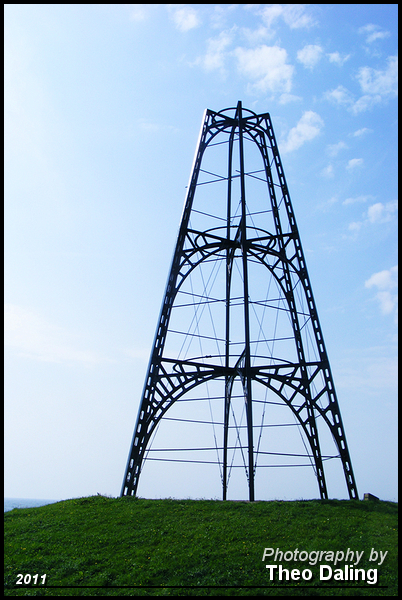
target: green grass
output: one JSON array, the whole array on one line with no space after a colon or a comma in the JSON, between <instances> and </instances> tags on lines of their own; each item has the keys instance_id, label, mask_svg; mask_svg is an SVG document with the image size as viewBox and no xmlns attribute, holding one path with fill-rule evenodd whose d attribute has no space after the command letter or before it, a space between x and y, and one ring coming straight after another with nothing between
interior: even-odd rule
<instances>
[{"instance_id":1,"label":"green grass","mask_svg":"<svg viewBox=\"0 0 402 600\"><path fill-rule=\"evenodd\" d=\"M5 595L75 595L86 596L188 595L355 596L397 595L397 504L389 502L346 501L242 502L199 500L154 500L96 496L70 500L31 509L18 509L5 513ZM365 582L319 581L319 563L312 567L306 562L281 562L282 566L291 569L311 569L313 576L310 581L269 581L269 571L262 560L265 547L304 551L365 551L358 567L363 569L378 568L378 584L373 586ZM46 585L15 586L18 574L46 575ZM372 548L388 553L381 567L368 560ZM336 565L334 569L346 566L343 562Z\"/></svg>"}]
</instances>

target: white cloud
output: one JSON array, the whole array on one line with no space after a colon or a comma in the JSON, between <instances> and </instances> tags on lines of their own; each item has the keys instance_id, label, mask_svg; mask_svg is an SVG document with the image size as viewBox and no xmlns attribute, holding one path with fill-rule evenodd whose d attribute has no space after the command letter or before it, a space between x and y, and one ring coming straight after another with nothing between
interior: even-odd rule
<instances>
[{"instance_id":1,"label":"white cloud","mask_svg":"<svg viewBox=\"0 0 402 600\"><path fill-rule=\"evenodd\" d=\"M321 58L323 51L322 47L317 45L306 45L305 47L297 52L297 60L302 63L305 68L313 69L314 66L318 63Z\"/></svg>"},{"instance_id":2,"label":"white cloud","mask_svg":"<svg viewBox=\"0 0 402 600\"><path fill-rule=\"evenodd\" d=\"M366 43L372 43L379 39L385 39L391 36L391 33L374 24L368 24L358 29L358 33L362 34L366 34Z\"/></svg>"},{"instance_id":3,"label":"white cloud","mask_svg":"<svg viewBox=\"0 0 402 600\"><path fill-rule=\"evenodd\" d=\"M384 211L384 205L381 203L377 203L369 207L368 212L368 218L371 223L374 223L380 221L383 213Z\"/></svg>"},{"instance_id":4,"label":"white cloud","mask_svg":"<svg viewBox=\"0 0 402 600\"><path fill-rule=\"evenodd\" d=\"M242 28L241 32L251 46L255 46L261 43L270 37L269 31L263 25L258 28L253 30L248 28Z\"/></svg>"},{"instance_id":5,"label":"white cloud","mask_svg":"<svg viewBox=\"0 0 402 600\"><path fill-rule=\"evenodd\" d=\"M146 4L138 4L134 5L131 5L130 12L130 20L137 22L139 22L145 20L148 15L148 5Z\"/></svg>"},{"instance_id":6,"label":"white cloud","mask_svg":"<svg viewBox=\"0 0 402 600\"><path fill-rule=\"evenodd\" d=\"M339 66L343 66L343 65L350 57L350 55L344 55L342 56L339 52L336 52L332 53L328 53L327 55L330 62L333 63L337 64Z\"/></svg>"},{"instance_id":7,"label":"white cloud","mask_svg":"<svg viewBox=\"0 0 402 600\"><path fill-rule=\"evenodd\" d=\"M338 198L335 196L333 196L327 200L323 202L316 206L321 210L326 211L331 207L338 202Z\"/></svg>"},{"instance_id":8,"label":"white cloud","mask_svg":"<svg viewBox=\"0 0 402 600\"><path fill-rule=\"evenodd\" d=\"M279 104L285 105L291 102L301 101L302 99L302 97L290 94L284 93L285 94L281 94L281 95L278 99Z\"/></svg>"},{"instance_id":9,"label":"white cloud","mask_svg":"<svg viewBox=\"0 0 402 600\"><path fill-rule=\"evenodd\" d=\"M279 4L272 4L263 8L260 13L264 21L269 28L272 28L273 23L283 15L283 6Z\"/></svg>"},{"instance_id":10,"label":"white cloud","mask_svg":"<svg viewBox=\"0 0 402 600\"><path fill-rule=\"evenodd\" d=\"M213 12L208 14L211 21L211 26L215 29L223 30L227 26L228 18L233 12L237 10L240 5L232 4L221 4L211 5L211 4L207 7L213 7Z\"/></svg>"},{"instance_id":11,"label":"white cloud","mask_svg":"<svg viewBox=\"0 0 402 600\"><path fill-rule=\"evenodd\" d=\"M358 233L356 232L360 231L361 228L363 223L361 222L353 222L349 224L348 229L353 232L354 232Z\"/></svg>"},{"instance_id":12,"label":"white cloud","mask_svg":"<svg viewBox=\"0 0 402 600\"><path fill-rule=\"evenodd\" d=\"M398 264L388 270L384 270L376 273L371 276L365 283L365 287L369 288L375 286L381 290L392 290L397 287L398 283Z\"/></svg>"},{"instance_id":13,"label":"white cloud","mask_svg":"<svg viewBox=\"0 0 402 600\"><path fill-rule=\"evenodd\" d=\"M329 164L328 166L323 169L322 168L321 175L324 177L329 178L333 178L334 176L334 172L333 165Z\"/></svg>"},{"instance_id":14,"label":"white cloud","mask_svg":"<svg viewBox=\"0 0 402 600\"><path fill-rule=\"evenodd\" d=\"M375 203L368 208L367 213L363 213L363 221L351 223L348 227L350 231L358 232L363 226L381 224L386 223L392 220L394 215L398 209L398 201L396 200L385 204L381 203ZM360 202L364 202L372 198L371 196L360 196L356 198L349 198L342 203L345 205Z\"/></svg>"},{"instance_id":15,"label":"white cloud","mask_svg":"<svg viewBox=\"0 0 402 600\"><path fill-rule=\"evenodd\" d=\"M169 8L171 12L172 18L176 26L179 31L185 32L195 28L199 26L201 22L198 13L194 8L187 6L180 8L175 8L173 4Z\"/></svg>"},{"instance_id":16,"label":"white cloud","mask_svg":"<svg viewBox=\"0 0 402 600\"><path fill-rule=\"evenodd\" d=\"M398 377L398 363L394 347L390 345L363 348L360 347L358 351L354 348L346 348L343 357L337 360L337 368L339 375L337 379L337 385L338 389L360 391L366 398L380 389L385 405L390 397L396 397Z\"/></svg>"},{"instance_id":17,"label":"white cloud","mask_svg":"<svg viewBox=\"0 0 402 600\"><path fill-rule=\"evenodd\" d=\"M349 170L352 170L363 165L364 161L362 158L355 158L349 160L347 166L345 167Z\"/></svg>"},{"instance_id":18,"label":"white cloud","mask_svg":"<svg viewBox=\"0 0 402 600\"><path fill-rule=\"evenodd\" d=\"M379 70L368 67L361 67L356 77L360 85L363 95L356 100L354 95L348 90L341 85L331 91L327 91L324 95L326 99L341 106L344 106L355 115L368 110L374 106L396 96L398 91L398 56L392 56L387 59L387 67L383 70Z\"/></svg>"},{"instance_id":19,"label":"white cloud","mask_svg":"<svg viewBox=\"0 0 402 600\"><path fill-rule=\"evenodd\" d=\"M340 151L344 149L346 149L349 147L342 141L341 141L336 144L332 144L327 146L327 152L329 156L333 157L337 156Z\"/></svg>"},{"instance_id":20,"label":"white cloud","mask_svg":"<svg viewBox=\"0 0 402 600\"><path fill-rule=\"evenodd\" d=\"M340 85L338 87L330 91L325 92L324 97L328 100L336 104L346 106L350 106L353 102L353 95L346 88Z\"/></svg>"},{"instance_id":21,"label":"white cloud","mask_svg":"<svg viewBox=\"0 0 402 600\"><path fill-rule=\"evenodd\" d=\"M355 137L359 137L368 133L372 133L370 132L374 131L368 128L363 128L356 131L352 134L354 138Z\"/></svg>"},{"instance_id":22,"label":"white cloud","mask_svg":"<svg viewBox=\"0 0 402 600\"><path fill-rule=\"evenodd\" d=\"M393 215L398 209L398 201L394 201L385 204L381 203L376 203L369 207L368 212L368 220L372 223L382 223L387 222L391 220Z\"/></svg>"},{"instance_id":23,"label":"white cloud","mask_svg":"<svg viewBox=\"0 0 402 600\"><path fill-rule=\"evenodd\" d=\"M156 123L147 120L143 118L138 119L138 124L141 130L148 132L152 132L156 133L160 130L160 126Z\"/></svg>"},{"instance_id":24,"label":"white cloud","mask_svg":"<svg viewBox=\"0 0 402 600\"><path fill-rule=\"evenodd\" d=\"M369 109L376 104L380 103L382 99L380 95L364 95L356 101L354 96L351 92L341 85L338 86L338 87L330 91L325 92L324 98L337 105L346 107L349 110L355 114L362 112Z\"/></svg>"},{"instance_id":25,"label":"white cloud","mask_svg":"<svg viewBox=\"0 0 402 600\"><path fill-rule=\"evenodd\" d=\"M11 304L5 304L5 346L14 349L19 356L46 362L78 362L88 365L98 363L104 360L97 354L91 351L79 349L80 343L79 337L69 333L61 327L47 320L33 311Z\"/></svg>"},{"instance_id":26,"label":"white cloud","mask_svg":"<svg viewBox=\"0 0 402 600\"><path fill-rule=\"evenodd\" d=\"M286 50L277 46L270 46L262 45L254 49L247 49L240 47L235 49L234 54L238 61L238 68L241 73L256 82L250 86L251 91L259 92L288 93L291 91L294 67L287 63L287 54Z\"/></svg>"},{"instance_id":27,"label":"white cloud","mask_svg":"<svg viewBox=\"0 0 402 600\"><path fill-rule=\"evenodd\" d=\"M296 126L289 131L286 141L281 144L281 151L286 152L298 149L301 146L307 141L314 139L320 132L325 123L318 114L312 111L305 111Z\"/></svg>"},{"instance_id":28,"label":"white cloud","mask_svg":"<svg viewBox=\"0 0 402 600\"><path fill-rule=\"evenodd\" d=\"M380 303L381 312L384 314L391 314L396 307L397 303L397 296L392 294L387 291L383 292L378 292L376 296Z\"/></svg>"},{"instance_id":29,"label":"white cloud","mask_svg":"<svg viewBox=\"0 0 402 600\"><path fill-rule=\"evenodd\" d=\"M282 18L291 29L306 28L310 27L316 24L316 21L312 15L307 13L306 8L309 5L299 4L270 4L272 5L267 5L262 9L260 13L262 16L265 23L271 28L274 22L281 18Z\"/></svg>"},{"instance_id":30,"label":"white cloud","mask_svg":"<svg viewBox=\"0 0 402 600\"><path fill-rule=\"evenodd\" d=\"M312 15L306 12L306 7L309 5L299 4L286 4L282 5L283 13L283 18L285 22L291 29L308 28L317 24L317 22Z\"/></svg>"},{"instance_id":31,"label":"white cloud","mask_svg":"<svg viewBox=\"0 0 402 600\"><path fill-rule=\"evenodd\" d=\"M367 67L360 67L357 77L364 94L374 96L378 95L382 98L389 96L396 96L398 92L398 56L392 56L387 59L387 66L383 71Z\"/></svg>"},{"instance_id":32,"label":"white cloud","mask_svg":"<svg viewBox=\"0 0 402 600\"><path fill-rule=\"evenodd\" d=\"M226 58L227 58L227 49L232 42L233 38L232 30L228 31L222 31L217 37L207 39L207 50L205 55L201 58L197 60L197 63L202 65L205 70L210 71L219 69L223 71Z\"/></svg>"},{"instance_id":33,"label":"white cloud","mask_svg":"<svg viewBox=\"0 0 402 600\"><path fill-rule=\"evenodd\" d=\"M397 318L397 310L398 296L397 292L398 282L398 264L388 270L384 270L373 274L365 283L365 288L370 288L375 287L379 290L376 295L376 299L378 300L382 314L391 314L395 312L395 321Z\"/></svg>"},{"instance_id":34,"label":"white cloud","mask_svg":"<svg viewBox=\"0 0 402 600\"><path fill-rule=\"evenodd\" d=\"M357 197L351 197L344 200L342 204L344 205L348 205L358 203L364 203L368 200L372 198L372 196L359 196Z\"/></svg>"},{"instance_id":35,"label":"white cloud","mask_svg":"<svg viewBox=\"0 0 402 600\"><path fill-rule=\"evenodd\" d=\"M381 103L382 99L381 95L363 95L355 102L351 105L350 109L354 114L358 114L365 111L369 110L377 104Z\"/></svg>"}]
</instances>

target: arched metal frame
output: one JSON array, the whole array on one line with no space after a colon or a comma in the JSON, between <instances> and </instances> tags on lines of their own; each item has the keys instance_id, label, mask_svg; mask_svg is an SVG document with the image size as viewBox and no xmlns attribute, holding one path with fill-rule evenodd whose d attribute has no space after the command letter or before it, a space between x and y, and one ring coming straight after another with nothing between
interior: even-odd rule
<instances>
[{"instance_id":1,"label":"arched metal frame","mask_svg":"<svg viewBox=\"0 0 402 600\"><path fill-rule=\"evenodd\" d=\"M156 427L173 403L195 387L210 380L221 379L225 381L223 447L223 500L227 497L229 411L234 380L240 377L244 394L247 424L249 501L255 500L254 481L255 472L254 459L252 380L273 391L291 410L302 428L311 448L320 495L323 500L328 496L316 421L317 415L321 416L331 432L341 460L350 499L358 498L357 490L336 394L294 214L269 113L259 115L244 109L240 101L236 107L218 112L207 110L204 116L176 245L159 319L122 488L121 495L135 495L148 443ZM171 314L177 294L186 278L202 263L219 255L226 263L226 339L224 360L218 365L214 360L180 359L166 356L164 352ZM293 332L297 360L274 359L264 362L263 356L253 365L250 342L248 272L250 259L268 269L286 301ZM189 223L204 153L215 137L224 132L228 136L227 217L225 226L202 231L190 228ZM244 158L244 138L255 143L262 157L264 176L267 185L275 232L253 228L254 236L248 237L246 193ZM230 358L231 283L235 253L241 253L243 288L244 346L235 363ZM315 360L308 360L302 334L301 315L295 296L295 280L303 292L307 312L303 313L304 324L308 321L315 348ZM232 184L235 177L240 179L240 193L241 215L237 224L231 224ZM234 172L233 153L234 143L238 142L239 169Z\"/></svg>"}]
</instances>

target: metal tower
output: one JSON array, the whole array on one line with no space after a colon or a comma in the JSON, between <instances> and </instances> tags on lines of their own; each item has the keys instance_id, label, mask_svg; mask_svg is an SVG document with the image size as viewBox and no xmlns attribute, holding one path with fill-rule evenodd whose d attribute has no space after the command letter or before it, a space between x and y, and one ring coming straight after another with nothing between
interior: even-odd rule
<instances>
[{"instance_id":1,"label":"metal tower","mask_svg":"<svg viewBox=\"0 0 402 600\"><path fill-rule=\"evenodd\" d=\"M250 502L255 500L255 477L262 467L309 467L316 477L321 499L328 498L324 462L332 459L342 467L350 498L359 498L332 376L295 217L269 113L257 115L238 102L237 107L216 112L206 109L188 188L177 241L164 297L123 483L121 495L135 495L145 460L180 460L191 463L203 462L191 459L191 452L205 450L209 458L205 462L218 464L225 501L230 476L240 459L246 474ZM209 425L213 432L213 443L204 448L176 448L178 439L171 439L173 446L155 451L150 445L162 421ZM286 444L294 425L301 448L292 453ZM210 417L201 416L194 408L196 400L209 405ZM321 448L323 438L333 451L325 455ZM262 487L269 488L269 479L265 470Z\"/></svg>"}]
</instances>

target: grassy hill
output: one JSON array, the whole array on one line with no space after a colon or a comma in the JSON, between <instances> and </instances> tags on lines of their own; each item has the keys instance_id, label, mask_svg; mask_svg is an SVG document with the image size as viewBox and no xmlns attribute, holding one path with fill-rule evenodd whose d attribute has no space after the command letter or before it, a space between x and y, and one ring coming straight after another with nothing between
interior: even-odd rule
<instances>
[{"instance_id":1,"label":"grassy hill","mask_svg":"<svg viewBox=\"0 0 402 600\"><path fill-rule=\"evenodd\" d=\"M397 595L397 504L389 502L354 501L232 502L201 500L153 500L95 496L70 500L31 509L15 509L5 514L5 595L79 596L198 595L340 596ZM320 580L320 565L326 564L344 574L345 565L353 565L349 555L348 562L341 561L335 566L330 552L347 552L348 548L352 551L364 552L357 567L365 571L366 581ZM274 564L272 558L262 561L265 547L289 553L276 562L289 571L289 581L270 578L270 570L264 565ZM387 554L381 565L368 559L373 550ZM378 584L368 584L369 569L377 569ZM295 550L305 553L290 561ZM306 569L311 569L311 580L304 580L301 575L310 576ZM320 561L316 551L325 551Z\"/></svg>"}]
</instances>

